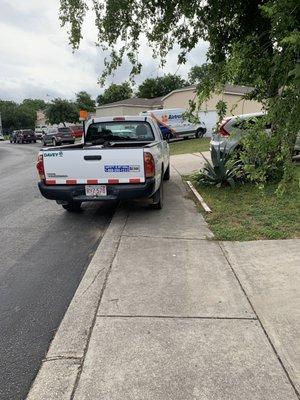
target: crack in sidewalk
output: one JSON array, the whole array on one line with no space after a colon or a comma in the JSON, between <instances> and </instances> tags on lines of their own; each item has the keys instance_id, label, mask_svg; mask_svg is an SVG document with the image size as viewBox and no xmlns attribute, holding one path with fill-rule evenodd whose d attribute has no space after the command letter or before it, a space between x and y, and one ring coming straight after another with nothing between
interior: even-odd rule
<instances>
[{"instance_id":1,"label":"crack in sidewalk","mask_svg":"<svg viewBox=\"0 0 300 400\"><path fill-rule=\"evenodd\" d=\"M89 289L94 283L99 275L101 275L99 274L105 270L104 266L103 268L99 270L92 280L92 281L87 287L80 295L81 296L83 296Z\"/></svg>"},{"instance_id":2,"label":"crack in sidewalk","mask_svg":"<svg viewBox=\"0 0 300 400\"><path fill-rule=\"evenodd\" d=\"M58 355L56 356L55 356L43 359L42 362L43 363L54 361L63 360L69 360L78 361L79 364L83 363L82 362L82 357L71 356L63 355Z\"/></svg>"}]
</instances>

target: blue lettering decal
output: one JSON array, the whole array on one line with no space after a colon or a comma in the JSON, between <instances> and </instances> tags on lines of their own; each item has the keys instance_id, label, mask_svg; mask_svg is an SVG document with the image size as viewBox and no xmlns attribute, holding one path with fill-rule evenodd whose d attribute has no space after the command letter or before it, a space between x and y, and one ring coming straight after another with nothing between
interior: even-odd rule
<instances>
[{"instance_id":1,"label":"blue lettering decal","mask_svg":"<svg viewBox=\"0 0 300 400\"><path fill-rule=\"evenodd\" d=\"M104 171L108 173L115 173L120 172L118 173L135 172L139 172L140 170L140 166L130 165L105 165L104 167Z\"/></svg>"}]
</instances>

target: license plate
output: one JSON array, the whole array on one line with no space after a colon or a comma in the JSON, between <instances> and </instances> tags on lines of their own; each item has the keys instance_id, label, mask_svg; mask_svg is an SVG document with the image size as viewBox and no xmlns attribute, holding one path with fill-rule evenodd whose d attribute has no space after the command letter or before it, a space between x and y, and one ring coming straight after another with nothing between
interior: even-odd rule
<instances>
[{"instance_id":1,"label":"license plate","mask_svg":"<svg viewBox=\"0 0 300 400\"><path fill-rule=\"evenodd\" d=\"M96 197L105 196L107 195L107 189L105 185L86 185L85 188L86 196Z\"/></svg>"}]
</instances>

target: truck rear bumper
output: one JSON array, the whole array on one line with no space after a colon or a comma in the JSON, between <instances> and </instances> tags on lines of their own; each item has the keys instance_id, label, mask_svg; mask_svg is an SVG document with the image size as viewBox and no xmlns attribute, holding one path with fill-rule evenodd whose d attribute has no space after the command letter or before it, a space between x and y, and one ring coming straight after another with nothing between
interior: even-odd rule
<instances>
[{"instance_id":1,"label":"truck rear bumper","mask_svg":"<svg viewBox=\"0 0 300 400\"><path fill-rule=\"evenodd\" d=\"M133 184L127 184L107 185L107 196L95 197L86 196L85 191L85 184L71 185L46 185L42 181L38 183L39 190L44 197L51 200L55 200L65 202L82 201L80 202L91 201L100 201L119 200L128 199L149 198L154 194L155 188L155 178L147 179L145 183Z\"/></svg>"}]
</instances>

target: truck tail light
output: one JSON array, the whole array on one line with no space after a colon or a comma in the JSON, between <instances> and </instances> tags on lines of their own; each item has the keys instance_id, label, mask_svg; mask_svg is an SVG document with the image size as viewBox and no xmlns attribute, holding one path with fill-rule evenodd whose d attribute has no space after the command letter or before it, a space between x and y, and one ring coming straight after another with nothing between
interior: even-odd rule
<instances>
[{"instance_id":1,"label":"truck tail light","mask_svg":"<svg viewBox=\"0 0 300 400\"><path fill-rule=\"evenodd\" d=\"M145 152L144 155L144 161L145 177L147 178L151 178L155 176L155 164L154 159L151 153L147 152Z\"/></svg>"},{"instance_id":2,"label":"truck tail light","mask_svg":"<svg viewBox=\"0 0 300 400\"><path fill-rule=\"evenodd\" d=\"M229 122L231 118L225 118L227 119L223 119L219 127L219 131L218 132L220 136L225 137L229 137L230 135L230 133L225 129L225 125Z\"/></svg>"},{"instance_id":3,"label":"truck tail light","mask_svg":"<svg viewBox=\"0 0 300 400\"><path fill-rule=\"evenodd\" d=\"M38 157L36 166L40 179L43 180L45 179L45 173L44 166L43 155L39 155Z\"/></svg>"}]
</instances>

